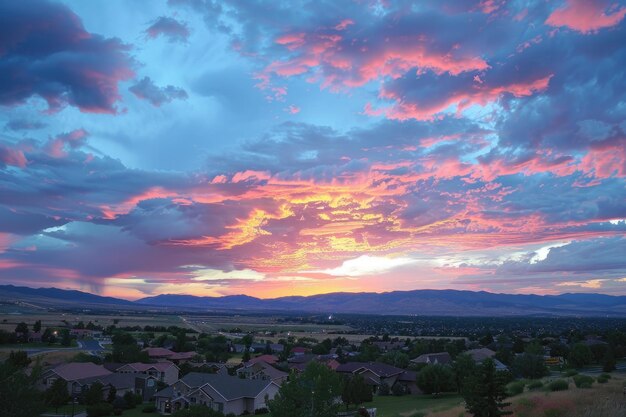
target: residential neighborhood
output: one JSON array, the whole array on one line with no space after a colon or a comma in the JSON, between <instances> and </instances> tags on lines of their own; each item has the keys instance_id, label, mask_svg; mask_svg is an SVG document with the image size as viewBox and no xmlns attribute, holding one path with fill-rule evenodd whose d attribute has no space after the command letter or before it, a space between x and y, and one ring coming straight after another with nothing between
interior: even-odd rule
<instances>
[{"instance_id":1,"label":"residential neighborhood","mask_svg":"<svg viewBox=\"0 0 626 417\"><path fill-rule=\"evenodd\" d=\"M539 381L594 364L608 371L615 368L615 361L626 353L626 336L613 333L578 335L533 335L522 332L502 333L495 336L487 333L479 337L424 338L414 337L369 336L356 341L343 336L314 338L309 336L270 339L262 332L229 332L199 333L193 329L177 327L153 329L102 327L89 322L89 332L63 328L43 329L36 322L37 333L46 334L51 351L66 349L74 355L59 363L38 363L37 352L13 351L7 363L13 361L35 375L33 366L42 366L33 385L46 399L49 409L47 415L67 415L69 408L90 417L124 414L134 407L144 408L146 414L184 416L188 410L203 409L212 417L252 414L269 414L280 417L281 412L302 404L302 398L326 389L327 407L343 409L342 416L356 415L385 416L385 404L393 404L395 398L437 399L458 396L480 372L493 372L502 387L508 392L525 380ZM4 340L20 340L24 349L37 344L32 337L33 329L20 322L11 337L1 334ZM65 414L56 414L51 408L65 410ZM54 347L62 341L67 347ZM80 350L82 345L90 347L88 351ZM314 396L309 401L317 404Z\"/></svg>"}]
</instances>

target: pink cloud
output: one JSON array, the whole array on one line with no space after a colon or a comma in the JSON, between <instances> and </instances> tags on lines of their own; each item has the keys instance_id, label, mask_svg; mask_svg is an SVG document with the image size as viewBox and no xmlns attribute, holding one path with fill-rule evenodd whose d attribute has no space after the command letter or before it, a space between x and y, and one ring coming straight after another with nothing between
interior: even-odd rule
<instances>
[{"instance_id":1,"label":"pink cloud","mask_svg":"<svg viewBox=\"0 0 626 417\"><path fill-rule=\"evenodd\" d=\"M545 23L551 26L558 27L565 26L576 31L586 34L597 32L600 29L614 26L620 23L626 14L626 7L615 4L608 6L607 1L597 0L567 0L565 6L554 11L547 19Z\"/></svg>"},{"instance_id":2,"label":"pink cloud","mask_svg":"<svg viewBox=\"0 0 626 417\"><path fill-rule=\"evenodd\" d=\"M25 156L22 150L0 144L0 167L4 165L14 166L24 168L28 161Z\"/></svg>"},{"instance_id":3,"label":"pink cloud","mask_svg":"<svg viewBox=\"0 0 626 417\"><path fill-rule=\"evenodd\" d=\"M526 97L547 88L552 75L538 79L498 86L490 86L483 83L476 83L469 88L451 93L442 92L439 97L430 97L422 102L412 102L404 99L402 93L389 90L383 87L380 94L381 98L393 101L393 105L383 111L389 119L402 120L414 119L419 120L434 120L445 110L453 106L458 114L473 105L485 105L495 101L503 94L510 94L516 97ZM366 114L376 115L381 110L376 110L366 107Z\"/></svg>"}]
</instances>

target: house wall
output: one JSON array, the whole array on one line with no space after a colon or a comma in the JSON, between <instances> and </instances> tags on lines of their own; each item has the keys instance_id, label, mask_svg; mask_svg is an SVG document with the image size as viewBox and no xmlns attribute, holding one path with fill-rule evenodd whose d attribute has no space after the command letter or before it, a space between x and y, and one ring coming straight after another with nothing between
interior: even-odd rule
<instances>
[{"instance_id":1,"label":"house wall","mask_svg":"<svg viewBox=\"0 0 626 417\"><path fill-rule=\"evenodd\" d=\"M177 381L179 380L179 369L175 366L171 366L171 367L167 369L164 373L163 378L163 382L164 382L169 385L171 385Z\"/></svg>"}]
</instances>

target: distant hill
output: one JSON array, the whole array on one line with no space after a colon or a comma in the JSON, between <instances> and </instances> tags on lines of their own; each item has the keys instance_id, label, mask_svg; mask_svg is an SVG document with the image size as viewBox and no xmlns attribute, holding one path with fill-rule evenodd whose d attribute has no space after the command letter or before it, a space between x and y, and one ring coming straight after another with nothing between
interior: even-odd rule
<instances>
[{"instance_id":1,"label":"distant hill","mask_svg":"<svg viewBox=\"0 0 626 417\"><path fill-rule=\"evenodd\" d=\"M165 294L144 298L134 302L111 297L104 297L84 292L51 288L33 288L5 285L0 287L0 301L9 302L20 301L38 306L119 308L146 309L208 310L258 312L356 313L363 314L461 316L525 316L529 315L580 316L626 316L626 296L615 296L581 293L543 296L535 295L518 295L452 290L428 290L398 291L382 293L335 293L307 296L293 296L270 299L261 299L244 295L216 297L205 297Z\"/></svg>"},{"instance_id":2,"label":"distant hill","mask_svg":"<svg viewBox=\"0 0 626 417\"><path fill-rule=\"evenodd\" d=\"M75 307L80 305L94 307L121 306L135 306L133 302L127 300L110 297L105 297L74 290L66 290L55 288L36 288L8 285L0 285L0 301L11 302L18 301L27 302L35 305L44 306L71 306Z\"/></svg>"},{"instance_id":3,"label":"distant hill","mask_svg":"<svg viewBox=\"0 0 626 417\"><path fill-rule=\"evenodd\" d=\"M297 296L268 299L262 299L246 296L200 297L189 295L160 295L137 300L137 303L155 306L181 307L191 307L205 309L225 309L271 311L297 311L347 313L380 314L479 316L492 315L514 316L519 315L572 315L594 316L603 315L626 316L626 296L613 296L598 294L565 294L553 296L497 294L482 291L478 292L450 290L415 290L380 293L338 293L324 294L305 297Z\"/></svg>"}]
</instances>

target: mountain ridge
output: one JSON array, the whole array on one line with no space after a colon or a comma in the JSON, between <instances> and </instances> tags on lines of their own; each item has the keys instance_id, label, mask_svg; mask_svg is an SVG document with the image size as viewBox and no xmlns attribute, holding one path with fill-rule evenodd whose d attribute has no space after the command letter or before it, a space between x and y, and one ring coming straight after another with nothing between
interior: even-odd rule
<instances>
[{"instance_id":1,"label":"mountain ridge","mask_svg":"<svg viewBox=\"0 0 626 417\"><path fill-rule=\"evenodd\" d=\"M340 292L302 296L287 296L263 299L243 294L213 297L175 294L162 294L133 301L112 297L105 297L86 292L53 288L35 288L10 285L0 285L0 300L21 300L48 305L71 306L75 304L131 308L156 308L177 309L282 312L341 313L403 315L479 316L495 314L513 316L529 315L596 316L626 316L626 297L594 293L566 293L557 295L513 294L448 289L438 290L433 289L396 291L378 293L372 292Z\"/></svg>"}]
</instances>

